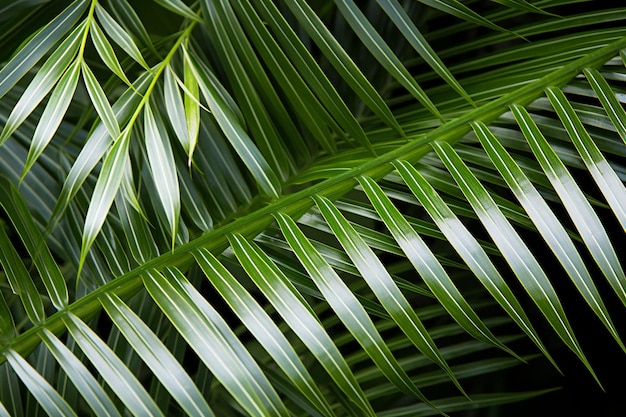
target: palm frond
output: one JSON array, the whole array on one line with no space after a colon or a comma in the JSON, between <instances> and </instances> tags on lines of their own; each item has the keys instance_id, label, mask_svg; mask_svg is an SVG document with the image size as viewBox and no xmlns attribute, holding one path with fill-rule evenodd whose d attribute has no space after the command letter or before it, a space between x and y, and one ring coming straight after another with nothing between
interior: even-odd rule
<instances>
[{"instance_id":1,"label":"palm frond","mask_svg":"<svg viewBox=\"0 0 626 417\"><path fill-rule=\"evenodd\" d=\"M135 10L127 0L76 1L53 5L35 3L10 10L18 17L55 15L27 41L3 34L0 43L15 50L0 69L0 221L0 415L117 415L390 416L443 414L519 401L551 392L551 386L531 385L515 393L502 386L483 391L472 384L516 367L560 368L563 347L571 351L600 385L604 384L572 318L572 302L561 295L567 274L588 317L601 323L617 347L625 351L616 317L626 304L626 284L618 242L625 229L626 137L623 88L626 10L590 6L581 12L569 1L498 1L493 4L426 1L404 6L399 2L215 0L189 4L180 0L160 0L148 10ZM156 28L148 17L168 23Z\"/></svg>"}]
</instances>

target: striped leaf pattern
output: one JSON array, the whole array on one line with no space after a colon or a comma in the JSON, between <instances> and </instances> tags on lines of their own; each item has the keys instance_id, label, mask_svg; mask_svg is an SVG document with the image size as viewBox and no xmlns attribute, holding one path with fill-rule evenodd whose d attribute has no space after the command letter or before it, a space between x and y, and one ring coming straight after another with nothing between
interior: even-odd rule
<instances>
[{"instance_id":1,"label":"striped leaf pattern","mask_svg":"<svg viewBox=\"0 0 626 417\"><path fill-rule=\"evenodd\" d=\"M0 154L0 415L309 416L388 416L469 415L480 407L495 415L510 413L505 404L551 394L563 377L583 380L595 389L616 390L599 364L604 353L615 365L624 360L623 310L626 306L623 240L626 229L626 137L623 84L626 58L625 7L562 1L459 2L455 0L395 1L159 0L141 7L129 0L21 2L0 7ZM520 378L507 389L512 377L531 371L546 376L539 384ZM587 373L571 375L571 360ZM580 325L586 318L599 326Z\"/></svg>"}]
</instances>

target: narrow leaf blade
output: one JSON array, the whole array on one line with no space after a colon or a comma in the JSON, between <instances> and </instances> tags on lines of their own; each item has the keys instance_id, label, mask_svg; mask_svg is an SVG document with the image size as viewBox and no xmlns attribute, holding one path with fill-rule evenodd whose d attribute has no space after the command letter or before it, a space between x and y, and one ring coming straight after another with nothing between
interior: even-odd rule
<instances>
[{"instance_id":1,"label":"narrow leaf blade","mask_svg":"<svg viewBox=\"0 0 626 417\"><path fill-rule=\"evenodd\" d=\"M87 253L101 229L113 201L122 181L122 174L124 169L130 141L131 132L131 128L126 128L120 135L117 140L111 148L103 163L102 168L94 189L89 207L86 215L82 238L81 251L79 266L79 274L82 267Z\"/></svg>"},{"instance_id":2,"label":"narrow leaf blade","mask_svg":"<svg viewBox=\"0 0 626 417\"><path fill-rule=\"evenodd\" d=\"M271 318L249 293L207 249L201 249L194 254L199 265L207 277L244 324L263 346L303 395L322 413L331 416L335 415L296 352Z\"/></svg>"},{"instance_id":3,"label":"narrow leaf blade","mask_svg":"<svg viewBox=\"0 0 626 417\"><path fill-rule=\"evenodd\" d=\"M180 194L173 153L170 144L163 121L158 114L153 113L150 104L146 103L144 110L144 121L145 141L151 173L157 186L157 191L167 219L173 244L177 232L180 213Z\"/></svg>"},{"instance_id":4,"label":"narrow leaf blade","mask_svg":"<svg viewBox=\"0 0 626 417\"><path fill-rule=\"evenodd\" d=\"M148 271L144 277L145 286L152 297L179 332L196 352L200 358L246 412L253 416L263 417L268 416L278 416L287 417L288 413L278 396L250 355L217 312L185 278L178 270L167 270L164 275L156 271Z\"/></svg>"},{"instance_id":5,"label":"narrow leaf blade","mask_svg":"<svg viewBox=\"0 0 626 417\"><path fill-rule=\"evenodd\" d=\"M78 82L80 70L80 62L77 60L70 66L54 88L44 111L41 116L32 138L28 154L21 177L22 180L24 177L52 139L58 128L73 98Z\"/></svg>"},{"instance_id":6,"label":"narrow leaf blade","mask_svg":"<svg viewBox=\"0 0 626 417\"><path fill-rule=\"evenodd\" d=\"M119 417L120 415L115 406L103 389L84 364L52 333L45 328L41 331L40 336L48 349L59 363L72 382L96 415L100 416Z\"/></svg>"},{"instance_id":7,"label":"narrow leaf blade","mask_svg":"<svg viewBox=\"0 0 626 417\"><path fill-rule=\"evenodd\" d=\"M120 128L112 108L103 89L90 68L86 63L83 63L82 70L83 78L93 105L98 115L105 126L109 135L114 138L117 138L120 134Z\"/></svg>"},{"instance_id":8,"label":"narrow leaf blade","mask_svg":"<svg viewBox=\"0 0 626 417\"><path fill-rule=\"evenodd\" d=\"M145 389L123 362L115 353L99 336L74 314L68 313L64 322L75 341L92 363L100 375L132 414L138 415L149 415L163 417L163 415Z\"/></svg>"},{"instance_id":9,"label":"narrow leaf blade","mask_svg":"<svg viewBox=\"0 0 626 417\"><path fill-rule=\"evenodd\" d=\"M374 416L375 414L347 364L332 340L313 313L310 307L284 275L268 257L257 246L250 243L240 235L229 236L229 241L241 265L259 288L298 336L328 372L340 388L366 415Z\"/></svg>"},{"instance_id":10,"label":"narrow leaf blade","mask_svg":"<svg viewBox=\"0 0 626 417\"><path fill-rule=\"evenodd\" d=\"M133 59L147 70L150 70L149 66L144 59L139 49L130 35L113 18L100 4L97 4L95 10L100 23L105 32L109 35L109 37Z\"/></svg>"},{"instance_id":11,"label":"narrow leaf blade","mask_svg":"<svg viewBox=\"0 0 626 417\"><path fill-rule=\"evenodd\" d=\"M314 196L314 200L320 212L360 273L381 303L393 319L416 347L426 356L436 363L447 373L458 388L463 392L461 386L419 318L378 258L334 205L326 197Z\"/></svg>"},{"instance_id":12,"label":"narrow leaf blade","mask_svg":"<svg viewBox=\"0 0 626 417\"><path fill-rule=\"evenodd\" d=\"M31 393L48 415L68 417L77 416L71 408L58 392L23 358L18 353L13 350L8 350L4 355L12 368Z\"/></svg>"},{"instance_id":13,"label":"narrow leaf blade","mask_svg":"<svg viewBox=\"0 0 626 417\"><path fill-rule=\"evenodd\" d=\"M582 259L565 229L542 197L512 158L484 124L477 122L472 125L475 132L490 158L534 223L541 234L586 301L621 346L625 349L599 293Z\"/></svg>"},{"instance_id":14,"label":"narrow leaf blade","mask_svg":"<svg viewBox=\"0 0 626 417\"><path fill-rule=\"evenodd\" d=\"M432 145L442 161L454 178L490 235L515 273L525 289L557 333L568 347L576 354L599 384L598 379L583 352L568 321L559 299L552 285L534 256L502 213L486 190L449 144L435 141Z\"/></svg>"},{"instance_id":15,"label":"narrow leaf blade","mask_svg":"<svg viewBox=\"0 0 626 417\"><path fill-rule=\"evenodd\" d=\"M205 416L214 417L213 413L191 379L174 356L143 321L115 295L106 295L100 299L102 305L113 322L128 341L133 350L141 357L146 364L188 415L200 417Z\"/></svg>"}]
</instances>

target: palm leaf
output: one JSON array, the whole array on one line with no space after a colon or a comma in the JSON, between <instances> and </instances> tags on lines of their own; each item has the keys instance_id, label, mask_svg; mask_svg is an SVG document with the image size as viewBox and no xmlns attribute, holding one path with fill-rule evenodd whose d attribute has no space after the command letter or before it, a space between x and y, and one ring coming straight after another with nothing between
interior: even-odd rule
<instances>
[{"instance_id":1,"label":"palm leaf","mask_svg":"<svg viewBox=\"0 0 626 417\"><path fill-rule=\"evenodd\" d=\"M279 2L250 0L199 2L160 0L148 10L134 10L126 0L30 4L10 11L18 18L49 13L47 26L16 43L11 34L0 36L14 51L0 68L0 189L0 415L29 415L38 411L56 415L226 415L401 416L461 412L519 401L551 392L545 385L516 385L517 393L496 380L528 368L550 375L563 364L559 354L569 348L598 383L607 385L575 317L598 317L614 346L624 348L616 319L626 304L625 281L619 242L623 238L626 165L623 87L626 9L591 5L581 11L566 1L498 1L488 7L451 1L424 1L407 6L395 1ZM155 28L146 17L151 13L168 24ZM583 299L565 299L573 288ZM455 22L439 29L437 21ZM612 302L611 288L622 304ZM572 279L564 284L562 270Z\"/></svg>"}]
</instances>

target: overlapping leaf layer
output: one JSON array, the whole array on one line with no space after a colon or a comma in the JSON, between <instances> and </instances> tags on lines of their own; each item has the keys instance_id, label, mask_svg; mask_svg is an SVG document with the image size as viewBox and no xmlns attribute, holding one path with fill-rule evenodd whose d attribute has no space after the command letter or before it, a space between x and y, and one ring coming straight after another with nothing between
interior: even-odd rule
<instances>
[{"instance_id":1,"label":"overlapping leaf layer","mask_svg":"<svg viewBox=\"0 0 626 417\"><path fill-rule=\"evenodd\" d=\"M514 366L560 367L554 350L568 349L601 385L572 319L572 305L601 327L625 351L616 317L626 305L622 241L626 225L625 9L564 0L475 2L440 1L164 0L149 2L78 0L74 1L17 1L1 10L0 139L0 415L361 416L420 416L453 413L527 399L549 391L544 384L519 392L481 389L474 381L485 381ZM563 287L575 290L577 300L562 300Z\"/></svg>"}]
</instances>

